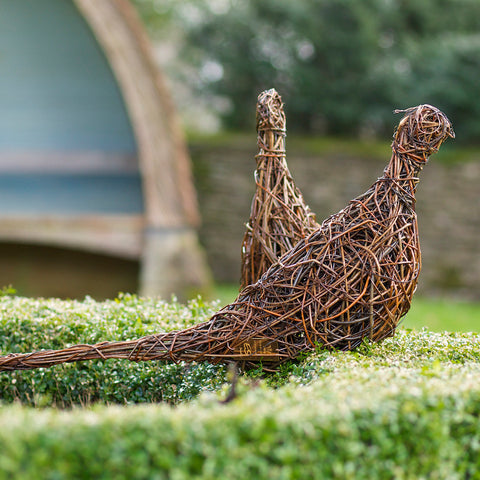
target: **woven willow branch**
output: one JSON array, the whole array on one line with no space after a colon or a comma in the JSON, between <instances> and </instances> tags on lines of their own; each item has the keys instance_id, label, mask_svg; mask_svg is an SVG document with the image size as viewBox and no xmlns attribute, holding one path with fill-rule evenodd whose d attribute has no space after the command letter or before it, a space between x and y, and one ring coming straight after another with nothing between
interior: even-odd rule
<instances>
[{"instance_id":1,"label":"woven willow branch","mask_svg":"<svg viewBox=\"0 0 480 480\"><path fill-rule=\"evenodd\" d=\"M294 183L286 161L285 143L286 131L286 121L281 98L274 88L261 93L258 98L256 112L258 153L256 157L257 167L255 173L256 190L252 201L251 212L242 246L242 266L241 289L258 281L268 268L302 239L319 227L315 220L315 216L304 202L302 195Z\"/></svg>"},{"instance_id":2,"label":"woven willow branch","mask_svg":"<svg viewBox=\"0 0 480 480\"><path fill-rule=\"evenodd\" d=\"M0 370L15 370L45 367L61 363L93 359L121 358L136 361L154 360L219 362L239 359L246 366L256 365L260 361L268 368L312 350L317 344L339 349L354 349L365 337L377 342L393 334L400 319L408 310L416 287L421 262L415 205L415 192L419 172L446 139L454 136L450 122L442 112L428 104L405 110L394 136L391 159L382 176L363 194L353 200L341 211L325 220L319 228L300 241L267 270L257 282L243 289L235 301L218 312L208 321L185 330L148 336L135 341L101 343L94 345L80 345L57 351L43 351L26 354L13 354L0 358Z\"/></svg>"}]
</instances>

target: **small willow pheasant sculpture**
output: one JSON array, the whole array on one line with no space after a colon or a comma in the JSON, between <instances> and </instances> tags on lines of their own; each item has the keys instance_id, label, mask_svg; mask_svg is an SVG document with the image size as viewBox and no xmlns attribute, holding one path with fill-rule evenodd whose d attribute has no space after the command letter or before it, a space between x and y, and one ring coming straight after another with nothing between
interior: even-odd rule
<instances>
[{"instance_id":1,"label":"small willow pheasant sculpture","mask_svg":"<svg viewBox=\"0 0 480 480\"><path fill-rule=\"evenodd\" d=\"M95 359L121 358L136 361L156 360L217 362L235 360L242 361L246 367L258 365L261 360L265 368L274 368L280 363L314 349L317 345L346 350L356 348L364 338L379 341L393 334L400 319L408 310L416 287L421 263L415 204L415 192L419 174L431 154L435 153L446 139L454 136L450 122L442 112L428 104L403 111L404 115L394 135L391 159L382 176L363 194L353 200L341 211L325 220L319 228L300 241L267 270L257 282L244 288L233 303L223 308L208 321L185 330L151 335L138 340L73 346L62 350L41 351L27 354L11 354L0 358L0 370L15 370L45 367L61 363Z\"/></svg>"},{"instance_id":2,"label":"small willow pheasant sculpture","mask_svg":"<svg viewBox=\"0 0 480 480\"><path fill-rule=\"evenodd\" d=\"M314 215L304 201L301 193L294 183L286 161L285 141L286 133L286 121L281 98L274 88L261 93L258 98L256 112L258 153L256 157L257 167L255 173L256 190L252 202L250 215L242 245L242 253L241 290L248 285L256 283L269 267L302 239L319 227Z\"/></svg>"}]
</instances>

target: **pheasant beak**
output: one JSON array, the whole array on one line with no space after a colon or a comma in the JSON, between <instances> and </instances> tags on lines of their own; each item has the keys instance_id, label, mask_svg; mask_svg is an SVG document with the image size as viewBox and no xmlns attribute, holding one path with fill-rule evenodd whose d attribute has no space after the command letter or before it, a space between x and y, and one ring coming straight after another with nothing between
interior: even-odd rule
<instances>
[{"instance_id":1,"label":"pheasant beak","mask_svg":"<svg viewBox=\"0 0 480 480\"><path fill-rule=\"evenodd\" d=\"M447 133L448 137L452 138L453 140L455 137L455 133L452 126L450 125L447 130Z\"/></svg>"}]
</instances>

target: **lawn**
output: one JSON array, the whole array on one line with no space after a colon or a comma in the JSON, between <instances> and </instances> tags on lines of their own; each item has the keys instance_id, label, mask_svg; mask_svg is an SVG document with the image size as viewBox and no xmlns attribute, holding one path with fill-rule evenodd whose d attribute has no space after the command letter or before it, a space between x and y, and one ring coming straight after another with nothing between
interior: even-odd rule
<instances>
[{"instance_id":1,"label":"lawn","mask_svg":"<svg viewBox=\"0 0 480 480\"><path fill-rule=\"evenodd\" d=\"M414 298L411 309L404 319L402 325L405 327L418 329L426 327L430 330L438 332L450 331L453 332L480 332L480 303L458 301L438 299Z\"/></svg>"}]
</instances>

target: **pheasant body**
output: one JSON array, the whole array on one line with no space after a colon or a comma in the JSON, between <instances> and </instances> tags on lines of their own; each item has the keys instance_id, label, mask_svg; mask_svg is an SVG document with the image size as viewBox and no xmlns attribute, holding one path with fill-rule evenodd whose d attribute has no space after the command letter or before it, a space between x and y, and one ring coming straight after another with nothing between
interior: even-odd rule
<instances>
[{"instance_id":1,"label":"pheasant body","mask_svg":"<svg viewBox=\"0 0 480 480\"><path fill-rule=\"evenodd\" d=\"M283 340L284 346L295 344L301 351L317 344L343 349L353 349L366 337L378 341L393 334L400 319L409 309L421 266L421 259L415 203L415 193L419 173L432 153L436 152L446 138L454 135L449 120L437 109L427 104L407 110L396 132L392 146L392 157L382 177L366 192L349 203L346 208L324 221L320 228L301 241L265 273L257 284L246 289L244 306L246 310L272 312L270 318L271 326L283 331L285 318L302 325L299 333L291 332L291 338Z\"/></svg>"}]
</instances>

